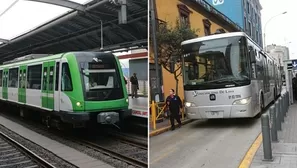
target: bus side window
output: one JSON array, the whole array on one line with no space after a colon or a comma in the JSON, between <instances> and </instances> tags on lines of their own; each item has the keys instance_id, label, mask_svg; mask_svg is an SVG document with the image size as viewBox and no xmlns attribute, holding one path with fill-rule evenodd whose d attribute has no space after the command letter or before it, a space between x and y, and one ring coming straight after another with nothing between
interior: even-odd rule
<instances>
[{"instance_id":1,"label":"bus side window","mask_svg":"<svg viewBox=\"0 0 297 168\"><path fill-rule=\"evenodd\" d=\"M257 55L257 50L253 48L253 47L249 45L248 47L249 51L249 55L250 61L254 59L256 59ZM257 63L252 63L250 67L251 67L251 72L252 72L250 77L253 79L256 79L257 77L257 73L256 75L257 71L256 66L255 64Z\"/></svg>"}]
</instances>

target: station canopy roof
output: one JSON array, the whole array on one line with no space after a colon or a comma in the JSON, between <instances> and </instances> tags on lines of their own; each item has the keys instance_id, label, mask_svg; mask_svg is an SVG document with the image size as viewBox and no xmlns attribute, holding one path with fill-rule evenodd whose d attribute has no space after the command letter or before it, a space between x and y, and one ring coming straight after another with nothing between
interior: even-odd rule
<instances>
[{"instance_id":1,"label":"station canopy roof","mask_svg":"<svg viewBox=\"0 0 297 168\"><path fill-rule=\"evenodd\" d=\"M11 60L15 58L30 54L53 54L71 51L84 51L88 50L99 51L101 47L101 20L103 24L103 51L117 50L117 49L134 47L135 48L147 48L147 27L148 21L147 0L127 0L127 24L119 24L119 12L120 6L116 4L117 0L94 0L86 3L77 5L76 8L72 9L48 22L20 35L7 40L1 37L0 38L0 62ZM32 3L39 3L37 2L29 2Z\"/></svg>"}]
</instances>

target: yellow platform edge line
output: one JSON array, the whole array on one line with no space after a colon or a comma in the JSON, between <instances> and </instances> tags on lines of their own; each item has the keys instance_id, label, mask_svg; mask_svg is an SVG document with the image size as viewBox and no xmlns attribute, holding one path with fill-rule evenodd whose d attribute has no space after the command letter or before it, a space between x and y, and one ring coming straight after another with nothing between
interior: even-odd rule
<instances>
[{"instance_id":1,"label":"yellow platform edge line","mask_svg":"<svg viewBox=\"0 0 297 168\"><path fill-rule=\"evenodd\" d=\"M262 142L262 133L260 133L249 149L241 162L241 163L238 168L249 168L257 151L260 146Z\"/></svg>"},{"instance_id":2,"label":"yellow platform edge line","mask_svg":"<svg viewBox=\"0 0 297 168\"><path fill-rule=\"evenodd\" d=\"M169 129L170 131L171 126L166 126L162 128L160 128L158 129L150 132L149 137L157 136L158 135L168 131ZM184 125L192 122L193 121L195 120L187 119L180 122L182 122L182 125ZM175 127L176 126L179 124L175 123Z\"/></svg>"}]
</instances>

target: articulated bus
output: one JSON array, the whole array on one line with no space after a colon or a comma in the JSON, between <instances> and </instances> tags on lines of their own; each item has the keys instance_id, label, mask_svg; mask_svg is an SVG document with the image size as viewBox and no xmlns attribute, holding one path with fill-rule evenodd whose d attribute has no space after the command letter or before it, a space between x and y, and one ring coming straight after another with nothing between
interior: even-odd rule
<instances>
[{"instance_id":1,"label":"articulated bus","mask_svg":"<svg viewBox=\"0 0 297 168\"><path fill-rule=\"evenodd\" d=\"M182 42L182 66L184 82L185 101L186 113L190 119L208 119L231 118L245 118L260 117L264 108L272 102L276 100L281 93L282 85L279 62L271 57L247 35L242 32L236 32L234 33L228 33L212 35L193 39Z\"/></svg>"}]
</instances>

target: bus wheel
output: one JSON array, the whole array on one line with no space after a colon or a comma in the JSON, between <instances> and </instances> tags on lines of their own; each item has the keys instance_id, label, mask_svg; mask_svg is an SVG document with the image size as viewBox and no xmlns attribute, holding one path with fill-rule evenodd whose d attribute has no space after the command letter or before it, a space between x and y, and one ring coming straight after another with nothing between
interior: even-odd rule
<instances>
[{"instance_id":1,"label":"bus wheel","mask_svg":"<svg viewBox=\"0 0 297 168\"><path fill-rule=\"evenodd\" d=\"M260 111L256 116L256 118L260 118L264 110L264 103L263 96L261 96L261 97L260 101L261 99L260 104Z\"/></svg>"}]
</instances>

